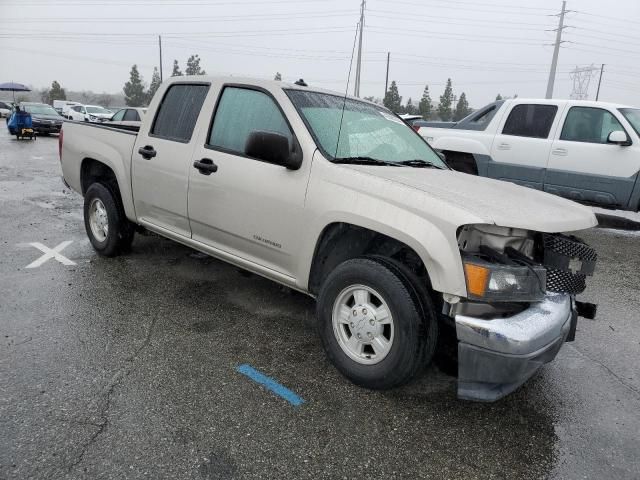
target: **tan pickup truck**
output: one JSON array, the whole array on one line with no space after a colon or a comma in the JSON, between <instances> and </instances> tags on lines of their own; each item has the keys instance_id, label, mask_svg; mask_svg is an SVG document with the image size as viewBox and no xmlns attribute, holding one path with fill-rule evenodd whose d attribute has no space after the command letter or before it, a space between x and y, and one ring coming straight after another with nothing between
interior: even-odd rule
<instances>
[{"instance_id":1,"label":"tan pickup truck","mask_svg":"<svg viewBox=\"0 0 640 480\"><path fill-rule=\"evenodd\" d=\"M139 128L66 122L59 142L64 182L84 196L85 229L96 251L108 257L127 251L137 228L146 229L317 298L317 327L328 357L342 374L362 387L387 390L412 380L437 354L449 352L457 362L459 398L491 402L511 392L556 355L564 341L573 339L578 315L593 316L593 307L575 300L595 266L596 252L569 232L591 228L598 223L590 209L558 197L508 183L452 171L430 146L397 116L379 105L311 87L246 78L174 77L160 86Z\"/></svg>"}]
</instances>

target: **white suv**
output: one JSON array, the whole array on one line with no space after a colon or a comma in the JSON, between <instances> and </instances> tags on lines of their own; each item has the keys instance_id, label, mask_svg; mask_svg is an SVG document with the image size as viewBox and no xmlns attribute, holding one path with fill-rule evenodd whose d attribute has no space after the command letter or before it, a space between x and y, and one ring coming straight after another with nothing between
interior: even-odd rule
<instances>
[{"instance_id":1,"label":"white suv","mask_svg":"<svg viewBox=\"0 0 640 480\"><path fill-rule=\"evenodd\" d=\"M100 106L90 105L77 105L70 108L67 115L70 120L91 122L92 123L100 123L112 118L113 112Z\"/></svg>"}]
</instances>

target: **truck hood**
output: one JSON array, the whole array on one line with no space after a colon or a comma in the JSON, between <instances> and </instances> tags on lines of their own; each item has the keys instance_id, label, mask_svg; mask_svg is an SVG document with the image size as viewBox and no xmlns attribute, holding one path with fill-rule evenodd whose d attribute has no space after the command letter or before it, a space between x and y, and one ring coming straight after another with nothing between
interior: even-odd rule
<instances>
[{"instance_id":1,"label":"truck hood","mask_svg":"<svg viewBox=\"0 0 640 480\"><path fill-rule=\"evenodd\" d=\"M597 220L591 209L560 197L508 182L481 177L450 170L402 167L385 167L358 165L343 165L347 168L424 192L428 196L441 200L484 220L484 222L506 227L510 227L549 233L587 229L597 225Z\"/></svg>"}]
</instances>

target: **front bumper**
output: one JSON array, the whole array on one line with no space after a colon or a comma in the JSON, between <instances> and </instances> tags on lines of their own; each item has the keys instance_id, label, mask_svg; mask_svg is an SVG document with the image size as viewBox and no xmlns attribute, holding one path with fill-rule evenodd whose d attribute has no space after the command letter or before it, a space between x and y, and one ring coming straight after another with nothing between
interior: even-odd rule
<instances>
[{"instance_id":1,"label":"front bumper","mask_svg":"<svg viewBox=\"0 0 640 480\"><path fill-rule=\"evenodd\" d=\"M62 127L61 123L57 124L53 123L45 123L33 122L32 125L34 130L38 133L59 133Z\"/></svg>"},{"instance_id":2,"label":"front bumper","mask_svg":"<svg viewBox=\"0 0 640 480\"><path fill-rule=\"evenodd\" d=\"M571 296L562 294L548 294L543 301L533 304L525 310L510 317L490 319L484 319L461 315L455 317L456 333L458 340L458 397L467 400L490 402L497 400L514 391L528 379L543 365L554 359L571 330L575 329L577 317Z\"/></svg>"}]
</instances>

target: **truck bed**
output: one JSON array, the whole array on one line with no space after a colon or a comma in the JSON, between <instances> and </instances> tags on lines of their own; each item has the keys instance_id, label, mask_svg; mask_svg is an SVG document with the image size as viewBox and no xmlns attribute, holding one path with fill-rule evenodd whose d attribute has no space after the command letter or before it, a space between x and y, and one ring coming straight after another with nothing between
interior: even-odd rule
<instances>
[{"instance_id":1,"label":"truck bed","mask_svg":"<svg viewBox=\"0 0 640 480\"><path fill-rule=\"evenodd\" d=\"M82 181L83 165L85 161L95 160L104 164L111 168L116 176L124 208L128 215L133 214L133 202L130 179L132 154L136 141L139 127L116 125L110 126L85 122L65 121L63 125L61 139L61 165L64 179L71 188L84 195Z\"/></svg>"}]
</instances>

